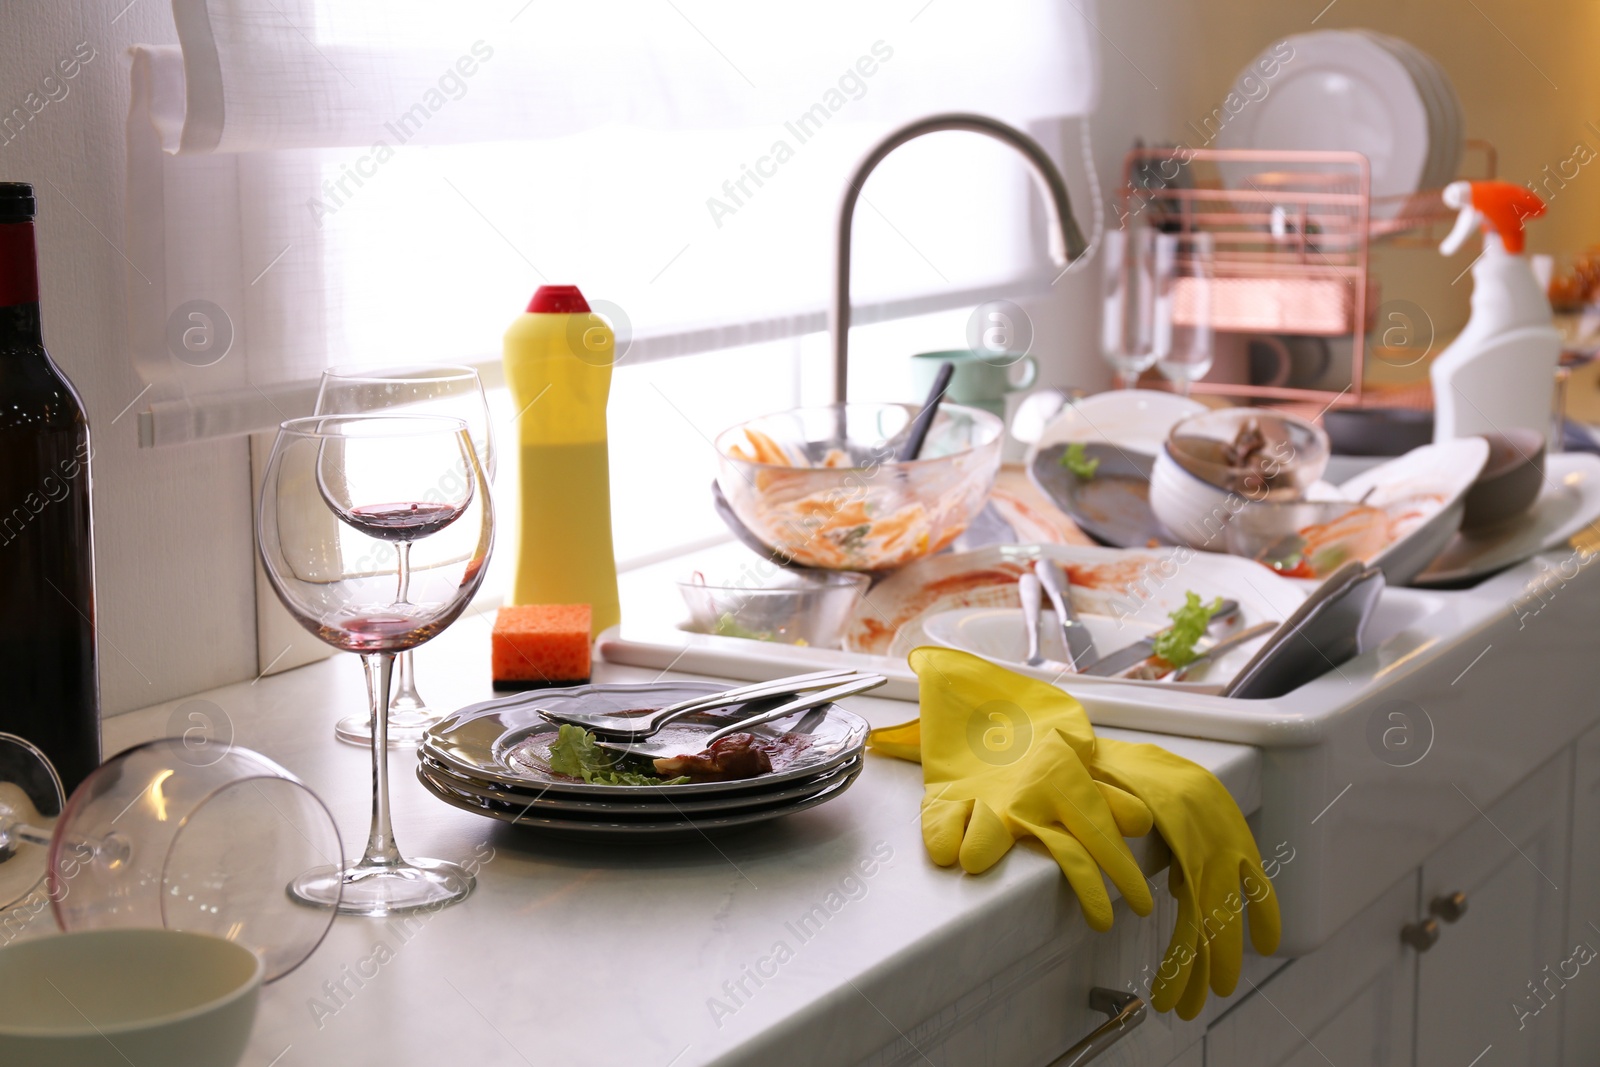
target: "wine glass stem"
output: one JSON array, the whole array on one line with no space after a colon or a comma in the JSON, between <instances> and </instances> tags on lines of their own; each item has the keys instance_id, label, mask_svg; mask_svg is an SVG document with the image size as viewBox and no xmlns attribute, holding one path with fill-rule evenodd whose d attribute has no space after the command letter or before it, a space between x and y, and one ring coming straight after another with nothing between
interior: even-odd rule
<instances>
[{"instance_id":1,"label":"wine glass stem","mask_svg":"<svg viewBox=\"0 0 1600 1067\"><path fill-rule=\"evenodd\" d=\"M398 559L396 604L404 604L408 602L410 570L409 565L409 556L411 548L411 541L400 541L397 546Z\"/></svg>"},{"instance_id":2,"label":"wine glass stem","mask_svg":"<svg viewBox=\"0 0 1600 1067\"><path fill-rule=\"evenodd\" d=\"M393 695L390 706L391 710L401 712L410 712L426 709L426 704L417 691L414 680L413 661L413 652L409 649L398 654L396 664L396 675Z\"/></svg>"},{"instance_id":3,"label":"wine glass stem","mask_svg":"<svg viewBox=\"0 0 1600 1067\"><path fill-rule=\"evenodd\" d=\"M369 840L360 866L398 866L404 861L394 841L391 823L387 759L388 755L387 737L390 690L395 654L383 652L363 655L372 714L372 739L373 813Z\"/></svg>"},{"instance_id":4,"label":"wine glass stem","mask_svg":"<svg viewBox=\"0 0 1600 1067\"><path fill-rule=\"evenodd\" d=\"M1124 389L1132 389L1136 387L1138 378L1138 373L1119 369L1117 373L1117 377L1119 388Z\"/></svg>"}]
</instances>

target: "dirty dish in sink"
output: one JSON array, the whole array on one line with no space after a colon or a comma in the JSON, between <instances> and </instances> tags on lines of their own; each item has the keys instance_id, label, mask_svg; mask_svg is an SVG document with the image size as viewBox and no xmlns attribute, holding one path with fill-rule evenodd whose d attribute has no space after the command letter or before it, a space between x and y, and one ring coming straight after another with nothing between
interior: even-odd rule
<instances>
[{"instance_id":1,"label":"dirty dish in sink","mask_svg":"<svg viewBox=\"0 0 1600 1067\"><path fill-rule=\"evenodd\" d=\"M999 418L985 411L953 404L940 405L919 459L901 462L894 458L919 409L915 405L854 403L792 410L751 420L724 431L715 441L719 462L717 484L736 518L762 542L800 565L831 570L877 571L899 567L944 548L960 534L984 506L1000 465L1003 425Z\"/></svg>"},{"instance_id":2,"label":"dirty dish in sink","mask_svg":"<svg viewBox=\"0 0 1600 1067\"><path fill-rule=\"evenodd\" d=\"M1206 659L1197 662L1184 681L1174 682L1153 678L1081 676L1068 669L1060 629L1051 610L1043 613L1040 648L1046 662L1034 669L1025 663L1024 628L1020 611L1009 608L966 608L937 613L923 620L923 629L931 643L975 654L1013 670L1071 687L1082 677L1146 686L1155 685L1199 692L1214 692L1250 659L1256 647L1267 635L1226 652L1216 662ZM1130 622L1103 615L1082 615L1079 620L1089 629L1099 647L1112 651L1160 632L1164 625L1147 621ZM1199 647L1203 650L1212 640L1205 637Z\"/></svg>"},{"instance_id":3,"label":"dirty dish in sink","mask_svg":"<svg viewBox=\"0 0 1600 1067\"><path fill-rule=\"evenodd\" d=\"M1548 456L1540 495L1529 510L1487 530L1458 532L1413 584L1426 587L1446 587L1464 584L1524 561L1540 552L1566 546L1569 540L1600 517L1600 456L1586 453L1563 453Z\"/></svg>"},{"instance_id":4,"label":"dirty dish in sink","mask_svg":"<svg viewBox=\"0 0 1600 1067\"><path fill-rule=\"evenodd\" d=\"M1168 625L1170 613L1184 604L1189 591L1208 603L1220 597L1239 601L1242 626L1285 619L1306 596L1301 584L1276 576L1250 561L1227 555L1199 554L1190 549L1126 550L1074 545L1009 545L929 558L888 577L873 590L845 633L846 650L903 659L916 646L935 642L926 626L940 612L979 608L1004 609L1020 620L1016 582L1041 556L1064 564L1070 576L1073 604L1081 620L1094 632L1096 647L1111 652ZM1074 684L1103 684L1108 680L1081 675ZM1219 669L1207 676L1207 684L1218 683ZM1022 636L1020 621L1014 627L1018 639ZM1226 659L1221 666L1239 666Z\"/></svg>"},{"instance_id":5,"label":"dirty dish in sink","mask_svg":"<svg viewBox=\"0 0 1600 1067\"><path fill-rule=\"evenodd\" d=\"M1248 504L1232 516L1224 530L1228 552L1260 563L1287 577L1319 579L1329 575L1347 560L1371 560L1389 546L1389 517L1383 510L1355 502L1337 501L1263 502Z\"/></svg>"},{"instance_id":6,"label":"dirty dish in sink","mask_svg":"<svg viewBox=\"0 0 1600 1067\"><path fill-rule=\"evenodd\" d=\"M760 587L712 584L699 572L677 585L691 616L685 628L693 632L823 648L838 648L844 629L871 581L867 575L848 571L827 572L795 569L782 572Z\"/></svg>"},{"instance_id":7,"label":"dirty dish in sink","mask_svg":"<svg viewBox=\"0 0 1600 1067\"><path fill-rule=\"evenodd\" d=\"M1467 493L1488 458L1489 444L1481 437L1469 437L1423 446L1347 480L1339 489L1348 500L1360 500L1387 513L1389 546L1368 561L1383 571L1387 585L1404 586L1426 570L1459 530Z\"/></svg>"},{"instance_id":8,"label":"dirty dish in sink","mask_svg":"<svg viewBox=\"0 0 1600 1067\"><path fill-rule=\"evenodd\" d=\"M1081 530L1100 543L1118 548L1146 548L1172 543L1151 509L1149 499L1152 458L1142 453L1132 452L1105 442L1059 443L1037 450L1029 461L1028 474L1034 485L1075 522Z\"/></svg>"}]
</instances>

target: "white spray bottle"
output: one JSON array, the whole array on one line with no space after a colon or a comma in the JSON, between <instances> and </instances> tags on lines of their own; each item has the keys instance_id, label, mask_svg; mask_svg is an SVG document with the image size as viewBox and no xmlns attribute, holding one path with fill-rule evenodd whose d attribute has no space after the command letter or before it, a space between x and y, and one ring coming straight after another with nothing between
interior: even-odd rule
<instances>
[{"instance_id":1,"label":"white spray bottle","mask_svg":"<svg viewBox=\"0 0 1600 1067\"><path fill-rule=\"evenodd\" d=\"M1555 376L1562 340L1552 324L1551 307L1524 254L1523 222L1545 213L1544 201L1524 187L1501 181L1457 181L1447 186L1442 194L1446 205L1460 209L1457 223L1441 245L1442 254L1454 254L1476 226L1482 228L1484 248L1472 269L1474 287L1468 324L1430 367L1435 407L1435 442L1523 427L1547 435L1551 427Z\"/></svg>"}]
</instances>

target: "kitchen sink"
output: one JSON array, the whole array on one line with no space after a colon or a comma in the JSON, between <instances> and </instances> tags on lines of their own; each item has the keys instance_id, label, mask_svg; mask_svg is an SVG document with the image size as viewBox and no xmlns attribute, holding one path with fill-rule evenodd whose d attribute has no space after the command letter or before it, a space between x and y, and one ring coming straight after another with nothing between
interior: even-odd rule
<instances>
[{"instance_id":1,"label":"kitchen sink","mask_svg":"<svg viewBox=\"0 0 1600 1067\"><path fill-rule=\"evenodd\" d=\"M1114 683L1063 683L1082 701L1095 724L1253 745L1263 750L1262 805L1255 826L1264 854L1284 846L1294 857L1275 877L1284 908L1285 954L1301 954L1315 948L1358 910L1525 776L1600 718L1600 568L1573 550L1545 553L1466 590L1385 589L1367 631L1367 651L1278 698L1250 700ZM759 679L837 664L879 671L891 680L877 695L915 701L916 682L905 663L892 659L683 632L676 626L683 612L672 580L697 567L724 571L730 545L623 575L623 624L601 636L600 649L609 661L740 679Z\"/></svg>"}]
</instances>

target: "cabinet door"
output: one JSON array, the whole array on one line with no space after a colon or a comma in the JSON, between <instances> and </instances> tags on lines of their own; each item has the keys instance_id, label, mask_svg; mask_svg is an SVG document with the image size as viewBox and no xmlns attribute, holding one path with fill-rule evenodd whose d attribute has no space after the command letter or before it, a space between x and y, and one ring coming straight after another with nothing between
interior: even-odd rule
<instances>
[{"instance_id":1,"label":"cabinet door","mask_svg":"<svg viewBox=\"0 0 1600 1067\"><path fill-rule=\"evenodd\" d=\"M1469 826L1441 848L1423 865L1421 907L1440 916L1438 942L1419 956L1417 1031L1418 1067L1472 1064L1541 1067L1561 1063L1562 1015L1567 1002L1592 1006L1596 998L1582 988L1585 981L1600 990L1600 960L1577 975L1571 996L1557 973L1571 954L1564 950L1566 899L1561 888L1568 884L1568 839L1572 750L1568 748L1492 806L1472 796L1470 782L1459 783L1463 806L1477 806ZM1435 906L1463 893L1467 908L1457 921L1448 923L1449 909Z\"/></svg>"},{"instance_id":2,"label":"cabinet door","mask_svg":"<svg viewBox=\"0 0 1600 1067\"><path fill-rule=\"evenodd\" d=\"M1566 949L1570 952L1580 943L1597 952L1600 947L1600 860L1600 727L1578 741L1574 769L1570 875L1571 887L1568 904ZM1600 1064L1600 1012L1581 1008L1564 1012L1565 1032L1562 1060L1568 1064ZM1573 983L1573 1001L1591 1006L1600 1000L1600 960L1593 962Z\"/></svg>"},{"instance_id":3,"label":"cabinet door","mask_svg":"<svg viewBox=\"0 0 1600 1067\"><path fill-rule=\"evenodd\" d=\"M1319 951L1292 961L1210 1026L1206 1039L1206 1064L1224 1067L1323 1067L1328 1063L1366 1067L1405 1067L1411 1063L1416 955L1402 945L1398 932L1416 911L1417 879L1413 871L1342 928Z\"/></svg>"}]
</instances>

